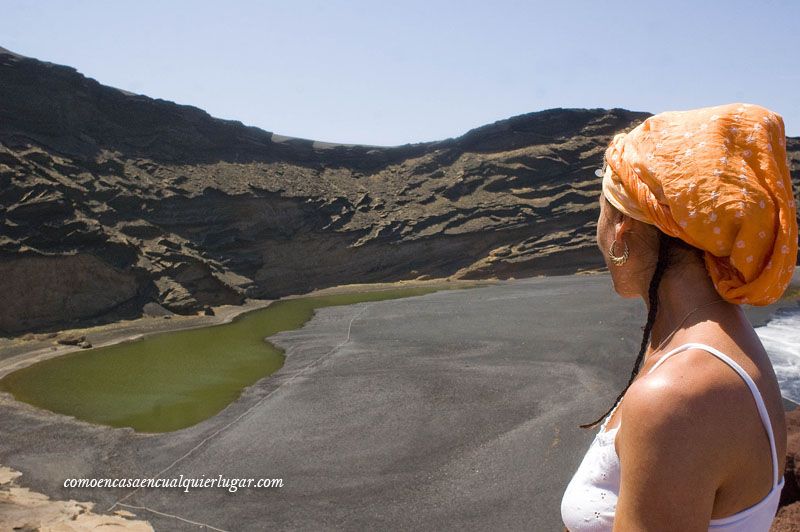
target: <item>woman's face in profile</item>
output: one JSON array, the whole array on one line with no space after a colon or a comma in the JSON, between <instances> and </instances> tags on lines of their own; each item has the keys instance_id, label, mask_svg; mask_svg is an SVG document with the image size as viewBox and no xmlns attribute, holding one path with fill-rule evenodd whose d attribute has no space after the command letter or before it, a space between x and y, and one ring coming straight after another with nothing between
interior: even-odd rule
<instances>
[{"instance_id":1,"label":"woman's face in profile","mask_svg":"<svg viewBox=\"0 0 800 532\"><path fill-rule=\"evenodd\" d=\"M638 297L639 293L634 285L632 280L629 275L629 266L622 268L616 265L612 265L608 252L614 239L615 229L615 224L612 218L614 211L605 197L601 192L599 200L600 210L597 223L596 236L596 242L598 247L602 254L605 263L611 275L615 291L622 297ZM622 246L618 241L615 251L618 255L622 253Z\"/></svg>"}]
</instances>

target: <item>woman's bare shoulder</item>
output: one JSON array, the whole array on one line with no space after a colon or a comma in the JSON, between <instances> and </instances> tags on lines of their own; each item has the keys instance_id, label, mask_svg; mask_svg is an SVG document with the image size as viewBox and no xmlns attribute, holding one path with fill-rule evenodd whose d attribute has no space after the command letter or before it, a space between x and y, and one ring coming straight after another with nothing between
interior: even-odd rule
<instances>
[{"instance_id":1,"label":"woman's bare shoulder","mask_svg":"<svg viewBox=\"0 0 800 532\"><path fill-rule=\"evenodd\" d=\"M726 364L701 348L691 348L664 361L656 370L637 379L625 394L623 420L619 436L622 440L633 424L643 434L656 434L667 442L699 454L698 459L715 459L721 466L725 465L724 449L729 446L731 435L737 432L736 422L741 420L742 409L753 402L748 388L744 386L740 376L732 370L720 372L720 364Z\"/></svg>"},{"instance_id":2,"label":"woman's bare shoulder","mask_svg":"<svg viewBox=\"0 0 800 532\"><path fill-rule=\"evenodd\" d=\"M714 412L718 405L708 399L704 388L690 372L682 373L673 369L663 372L659 370L640 378L628 389L623 400L624 408L620 427L614 440L620 462L621 482L618 515L628 523L637 523L644 519L682 519L677 529L696 529L699 523L707 523L713 509L715 494L728 475L730 461L719 453L719 445L721 441Z\"/></svg>"},{"instance_id":3,"label":"woman's bare shoulder","mask_svg":"<svg viewBox=\"0 0 800 532\"><path fill-rule=\"evenodd\" d=\"M772 459L761 416L752 391L739 374L724 361L701 348L692 348L666 359L656 370L637 379L625 395L621 426L615 443L621 464L633 462L657 452L676 475L690 474L691 467L700 467L699 476L692 480L715 490L714 511L716 516L731 514L762 499L772 484ZM772 426L778 458L785 455L786 431L780 391L768 357L764 361L737 346L717 347L728 356L750 376L764 402Z\"/></svg>"},{"instance_id":4,"label":"woman's bare shoulder","mask_svg":"<svg viewBox=\"0 0 800 532\"><path fill-rule=\"evenodd\" d=\"M691 417L693 421L711 425L718 424L723 428L727 419L734 419L741 415L739 407L753 404L752 392L738 372L726 362L705 349L692 347L673 355L659 364L655 370L644 375L635 381L625 398L625 402L640 402L653 408L669 410L682 407L684 414ZM728 346L727 353L718 348L755 381L764 381L761 365L745 355L741 349L734 349Z\"/></svg>"},{"instance_id":5,"label":"woman's bare shoulder","mask_svg":"<svg viewBox=\"0 0 800 532\"><path fill-rule=\"evenodd\" d=\"M620 438L624 439L626 425L638 424L640 429L652 431L657 430L676 439L676 445L683 437L685 445L692 440L692 450L703 453L725 470L750 450L759 449L763 439L763 424L752 392L741 376L727 363L702 348L690 348L665 360L651 373L644 374L633 383L624 398ZM727 346L725 350L717 348L727 355L748 374L756 385L771 419L779 454L783 447L781 439L786 430L779 415L783 412L779 389L769 361L753 360L750 354L734 346Z\"/></svg>"}]
</instances>

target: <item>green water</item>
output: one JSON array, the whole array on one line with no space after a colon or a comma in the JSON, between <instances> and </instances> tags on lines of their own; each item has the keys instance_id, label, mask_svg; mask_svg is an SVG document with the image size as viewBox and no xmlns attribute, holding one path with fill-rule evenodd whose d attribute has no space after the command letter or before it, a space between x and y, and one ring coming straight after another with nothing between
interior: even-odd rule
<instances>
[{"instance_id":1,"label":"green water","mask_svg":"<svg viewBox=\"0 0 800 532\"><path fill-rule=\"evenodd\" d=\"M417 287L280 300L264 308L239 315L231 323L180 331L161 333L111 346L80 351L40 362L12 373L0 380L0 390L11 393L17 400L94 423L118 427L129 427L142 432L166 432L188 427L214 415L238 398L242 389L271 374L282 366L285 358L282 350L263 339L281 331L299 328L312 317L316 308L415 296L446 289L471 287L471 286Z\"/></svg>"}]
</instances>

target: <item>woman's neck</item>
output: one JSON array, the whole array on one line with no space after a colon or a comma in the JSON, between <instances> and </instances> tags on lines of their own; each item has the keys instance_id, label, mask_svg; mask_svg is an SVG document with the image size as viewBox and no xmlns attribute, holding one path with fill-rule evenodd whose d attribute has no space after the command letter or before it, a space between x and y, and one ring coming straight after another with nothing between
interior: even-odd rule
<instances>
[{"instance_id":1,"label":"woman's neck","mask_svg":"<svg viewBox=\"0 0 800 532\"><path fill-rule=\"evenodd\" d=\"M664 273L658 288L659 299L656 317L651 331L650 344L646 357L660 347L678 329L683 329L693 324L707 320L709 316L727 312L735 311L738 306L724 301L711 303L721 299L706 271L702 263L692 262L687 264L670 268ZM645 297L645 301L649 309L649 297Z\"/></svg>"}]
</instances>

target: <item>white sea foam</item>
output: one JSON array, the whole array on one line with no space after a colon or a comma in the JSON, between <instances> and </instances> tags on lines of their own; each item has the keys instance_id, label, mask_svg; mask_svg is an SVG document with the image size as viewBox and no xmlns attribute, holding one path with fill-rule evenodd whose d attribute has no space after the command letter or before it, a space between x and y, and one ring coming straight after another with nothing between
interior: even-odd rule
<instances>
[{"instance_id":1,"label":"white sea foam","mask_svg":"<svg viewBox=\"0 0 800 532\"><path fill-rule=\"evenodd\" d=\"M755 329L772 362L781 391L783 396L795 402L800 404L800 307L780 309L766 325Z\"/></svg>"}]
</instances>

